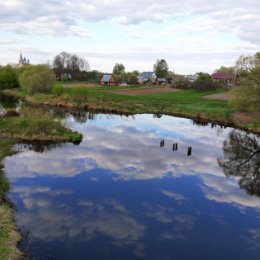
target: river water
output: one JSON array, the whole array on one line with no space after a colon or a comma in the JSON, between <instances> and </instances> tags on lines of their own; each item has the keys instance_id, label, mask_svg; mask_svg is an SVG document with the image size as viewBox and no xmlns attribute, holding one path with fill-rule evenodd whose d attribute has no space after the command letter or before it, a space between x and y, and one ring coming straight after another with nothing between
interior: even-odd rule
<instances>
[{"instance_id":1,"label":"river water","mask_svg":"<svg viewBox=\"0 0 260 260\"><path fill-rule=\"evenodd\" d=\"M9 196L16 206L16 220L24 239L20 246L27 254L28 259L83 260L133 260L137 259L162 260L192 260L196 259L205 260L259 259L260 251L260 177L259 169L260 157L260 137L234 129L211 125L204 126L196 125L192 120L167 116L158 117L150 115L123 116L87 113L82 117L78 118L69 114L64 115L64 123L72 129L81 132L84 137L80 145L64 144L55 146L17 145L18 154L6 158L4 162L5 172L12 184ZM192 147L191 154L187 155L188 147Z\"/></svg>"}]
</instances>

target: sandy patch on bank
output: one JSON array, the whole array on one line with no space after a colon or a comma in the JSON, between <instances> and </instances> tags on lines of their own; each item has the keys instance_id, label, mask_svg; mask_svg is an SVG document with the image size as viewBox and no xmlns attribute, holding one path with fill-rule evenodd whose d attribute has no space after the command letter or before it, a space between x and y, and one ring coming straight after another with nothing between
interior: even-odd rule
<instances>
[{"instance_id":1,"label":"sandy patch on bank","mask_svg":"<svg viewBox=\"0 0 260 260\"><path fill-rule=\"evenodd\" d=\"M211 94L203 97L203 98L212 99L227 100L231 99L230 98L230 94L228 93L220 93L216 94Z\"/></svg>"}]
</instances>

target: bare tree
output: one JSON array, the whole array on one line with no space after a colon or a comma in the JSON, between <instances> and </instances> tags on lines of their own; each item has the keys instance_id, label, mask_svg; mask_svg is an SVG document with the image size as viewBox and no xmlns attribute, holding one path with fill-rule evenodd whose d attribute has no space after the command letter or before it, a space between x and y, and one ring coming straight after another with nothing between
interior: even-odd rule
<instances>
[{"instance_id":1,"label":"bare tree","mask_svg":"<svg viewBox=\"0 0 260 260\"><path fill-rule=\"evenodd\" d=\"M65 53L67 52L63 52L55 56L53 63L53 67L55 71L56 75L57 78L61 79L64 74L67 78L71 77L72 79L76 79L79 75L80 72L85 71L89 71L90 69L89 63L83 58L80 57L75 54Z\"/></svg>"}]
</instances>

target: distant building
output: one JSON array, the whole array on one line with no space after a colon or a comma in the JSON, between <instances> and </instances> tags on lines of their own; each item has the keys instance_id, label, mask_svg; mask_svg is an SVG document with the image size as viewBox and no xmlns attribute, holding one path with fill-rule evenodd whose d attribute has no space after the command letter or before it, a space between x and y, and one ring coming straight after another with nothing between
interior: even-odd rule
<instances>
[{"instance_id":1,"label":"distant building","mask_svg":"<svg viewBox=\"0 0 260 260\"><path fill-rule=\"evenodd\" d=\"M189 82L194 82L196 79L197 81L198 75L196 74L194 75L187 75L186 78Z\"/></svg>"},{"instance_id":2,"label":"distant building","mask_svg":"<svg viewBox=\"0 0 260 260\"><path fill-rule=\"evenodd\" d=\"M22 56L22 52L20 50L20 55L19 62L17 66L18 66L18 68L28 65L30 65L30 60L25 58L25 57Z\"/></svg>"},{"instance_id":3,"label":"distant building","mask_svg":"<svg viewBox=\"0 0 260 260\"><path fill-rule=\"evenodd\" d=\"M157 78L157 83L161 85L166 85L168 82L166 78Z\"/></svg>"},{"instance_id":4,"label":"distant building","mask_svg":"<svg viewBox=\"0 0 260 260\"><path fill-rule=\"evenodd\" d=\"M212 77L215 82L221 83L227 86L234 86L236 81L236 74L234 73L216 73L212 74Z\"/></svg>"},{"instance_id":5,"label":"distant building","mask_svg":"<svg viewBox=\"0 0 260 260\"><path fill-rule=\"evenodd\" d=\"M102 78L101 79L101 84L104 85L115 85L115 80L114 82L113 75L111 74L104 74Z\"/></svg>"},{"instance_id":6,"label":"distant building","mask_svg":"<svg viewBox=\"0 0 260 260\"><path fill-rule=\"evenodd\" d=\"M155 83L157 78L154 72L143 72L141 73L140 73L138 77L138 81L140 84L144 84L149 82L154 83Z\"/></svg>"}]
</instances>

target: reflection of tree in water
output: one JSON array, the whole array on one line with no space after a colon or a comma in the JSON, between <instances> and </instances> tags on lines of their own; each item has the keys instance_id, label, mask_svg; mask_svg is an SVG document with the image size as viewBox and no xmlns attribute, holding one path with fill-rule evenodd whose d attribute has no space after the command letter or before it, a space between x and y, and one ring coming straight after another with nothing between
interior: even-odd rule
<instances>
[{"instance_id":1,"label":"reflection of tree in water","mask_svg":"<svg viewBox=\"0 0 260 260\"><path fill-rule=\"evenodd\" d=\"M77 111L70 113L72 114L74 118L77 123L81 123L81 124L85 123L89 120L94 120L96 118L96 114L91 112Z\"/></svg>"},{"instance_id":2,"label":"reflection of tree in water","mask_svg":"<svg viewBox=\"0 0 260 260\"><path fill-rule=\"evenodd\" d=\"M240 177L239 184L241 188L246 190L249 194L254 195L260 196L260 138L255 135L250 135L243 132L236 131L232 131L229 135L228 139L224 143L223 147L224 155L224 160L219 160L219 165L223 168L224 172L227 177L231 176L235 176Z\"/></svg>"},{"instance_id":3,"label":"reflection of tree in water","mask_svg":"<svg viewBox=\"0 0 260 260\"><path fill-rule=\"evenodd\" d=\"M31 151L31 150L39 153L50 152L52 149L61 148L66 144L64 143L59 143L41 142L30 142L26 143L21 143L16 145L16 150L19 152L28 150Z\"/></svg>"}]
</instances>

